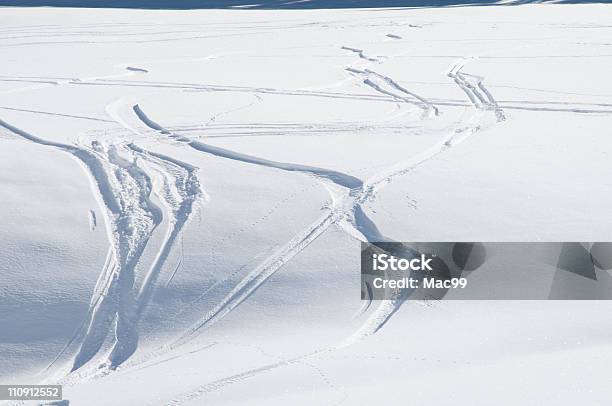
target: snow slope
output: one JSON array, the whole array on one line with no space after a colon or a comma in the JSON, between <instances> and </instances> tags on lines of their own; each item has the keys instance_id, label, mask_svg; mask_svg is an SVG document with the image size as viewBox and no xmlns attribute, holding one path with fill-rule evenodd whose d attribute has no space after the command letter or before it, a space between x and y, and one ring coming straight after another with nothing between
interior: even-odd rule
<instances>
[{"instance_id":1,"label":"snow slope","mask_svg":"<svg viewBox=\"0 0 612 406\"><path fill-rule=\"evenodd\" d=\"M0 383L62 383L66 400L73 405L352 404L606 404L611 395L606 373L612 354L607 302L416 302L385 301L369 304L359 300L359 241L606 241L612 239L610 161L612 106L610 5L601 4L545 5L409 9L269 10L149 10L0 8L0 214Z\"/></svg>"}]
</instances>

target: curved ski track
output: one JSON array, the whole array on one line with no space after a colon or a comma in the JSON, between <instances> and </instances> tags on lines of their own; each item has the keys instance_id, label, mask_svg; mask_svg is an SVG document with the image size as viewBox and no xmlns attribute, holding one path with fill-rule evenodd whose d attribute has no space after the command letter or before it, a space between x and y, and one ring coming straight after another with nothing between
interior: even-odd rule
<instances>
[{"instance_id":1,"label":"curved ski track","mask_svg":"<svg viewBox=\"0 0 612 406\"><path fill-rule=\"evenodd\" d=\"M72 363L71 371L76 371L90 361L99 352L114 324L114 336L105 366L113 369L125 361L136 350L138 341L137 324L151 297L158 277L182 228L188 220L195 204L202 194L194 167L166 156L146 151L133 144L107 145L94 141L90 147L72 145L48 141L33 135L0 119L0 126L29 141L69 153L85 165L103 209L110 247L108 255L93 292L89 311L85 320L46 369L50 368L78 342L78 349ZM167 218L168 226L161 246L140 287L135 286L135 270L151 236L164 219L164 213ZM165 205L163 211L152 199L153 194ZM154 182L153 177L159 178L159 182ZM145 167L139 162L147 162Z\"/></svg>"}]
</instances>

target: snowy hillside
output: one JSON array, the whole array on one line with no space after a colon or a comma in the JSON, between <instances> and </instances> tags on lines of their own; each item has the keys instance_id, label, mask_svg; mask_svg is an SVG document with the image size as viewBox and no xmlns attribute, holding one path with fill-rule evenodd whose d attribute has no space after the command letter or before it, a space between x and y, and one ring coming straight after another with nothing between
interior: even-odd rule
<instances>
[{"instance_id":1,"label":"snowy hillside","mask_svg":"<svg viewBox=\"0 0 612 406\"><path fill-rule=\"evenodd\" d=\"M360 241L612 241L611 125L612 121L612 10L608 4L532 4L517 6L310 10L151 10L0 7L0 384L64 384L64 405L397 404L436 405L607 404L612 394L607 371L612 360L609 301L379 301L360 301Z\"/></svg>"}]
</instances>

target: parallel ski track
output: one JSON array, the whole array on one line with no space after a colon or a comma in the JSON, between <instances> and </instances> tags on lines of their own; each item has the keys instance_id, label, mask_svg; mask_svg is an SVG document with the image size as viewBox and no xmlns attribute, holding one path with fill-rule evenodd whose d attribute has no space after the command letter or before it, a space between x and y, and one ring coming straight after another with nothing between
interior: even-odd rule
<instances>
[{"instance_id":1,"label":"parallel ski track","mask_svg":"<svg viewBox=\"0 0 612 406\"><path fill-rule=\"evenodd\" d=\"M194 167L160 154L150 153L132 144L107 146L94 141L91 148L43 140L0 119L0 126L16 135L40 145L56 148L71 155L84 164L95 188L94 193L99 196L104 215L110 247L108 255L93 292L89 310L86 317L69 340L45 369L49 369L77 343L79 347L72 363L71 371L76 371L94 358L101 348L114 323L115 334L106 366L113 369L130 357L137 348L138 338L137 324L151 297L158 276L181 230L192 212L194 203L200 198L201 194ZM135 270L150 238L164 218L163 210L150 198L154 192L168 207L169 226L160 249L137 292L135 284ZM135 161L137 157L162 169L168 175L161 182L166 193L154 190L152 177Z\"/></svg>"}]
</instances>

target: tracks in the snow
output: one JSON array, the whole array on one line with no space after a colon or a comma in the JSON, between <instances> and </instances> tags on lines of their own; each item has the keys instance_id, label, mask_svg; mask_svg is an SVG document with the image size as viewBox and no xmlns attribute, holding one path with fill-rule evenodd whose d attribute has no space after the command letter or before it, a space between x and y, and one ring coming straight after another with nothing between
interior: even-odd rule
<instances>
[{"instance_id":1,"label":"tracks in the snow","mask_svg":"<svg viewBox=\"0 0 612 406\"><path fill-rule=\"evenodd\" d=\"M175 344L180 344L189 340L191 336L228 313L243 301L272 274L302 250L331 225L338 223L349 233L354 235L356 231L365 241L376 242L388 242L392 240L383 235L373 221L367 216L365 204L373 200L378 190L388 184L395 178L411 171L417 167L447 150L483 128L479 123L459 123L444 138L419 154L382 170L365 181L361 181L359 186L345 190L333 199L334 204L324 216L269 257L259 266L251 271L220 303L201 320L189 329ZM320 351L329 351L352 344L378 331L401 306L406 292L395 290L391 295L391 299L380 301L377 307L370 311L363 323L354 333L336 346ZM172 400L169 404L176 405L192 400L210 392L270 370L290 365L313 354L308 354L268 365L207 383L196 389ZM450 68L454 76L448 75L459 82L457 84L479 100L484 95L487 104L473 104L478 111L492 111L498 121L502 121L505 117L479 78L476 85L480 92L469 86L465 74L457 73L461 69ZM438 114L438 109L425 99L412 94L401 87L392 79L371 71L353 69L353 73L370 75L382 80L393 88L411 96L416 100L415 104L425 111L433 112L434 116ZM147 117L141 109L135 107L135 111L148 126L166 135L172 135L169 131ZM216 154L234 160L234 153ZM247 160L237 159L244 162L259 164L257 160ZM191 143L188 138L175 136L184 142ZM203 152L213 153L215 152L202 147ZM278 165L267 165L279 169L284 169ZM322 179L329 182L334 179ZM336 184L342 188L346 185ZM395 93L391 93L394 97L398 97Z\"/></svg>"},{"instance_id":2,"label":"tracks in the snow","mask_svg":"<svg viewBox=\"0 0 612 406\"><path fill-rule=\"evenodd\" d=\"M360 58L370 62L380 62L380 59L375 57L371 57L365 54L363 50L351 47L346 46L342 46L341 49L349 51L354 53L358 55L359 57Z\"/></svg>"},{"instance_id":3,"label":"tracks in the snow","mask_svg":"<svg viewBox=\"0 0 612 406\"><path fill-rule=\"evenodd\" d=\"M423 117L431 117L439 115L438 108L430 101L415 93L410 91L390 77L381 74L367 68L362 70L355 68L349 67L345 70L354 74L360 75L363 79L363 83L381 94L390 96L397 100L414 105L423 110Z\"/></svg>"},{"instance_id":4,"label":"tracks in the snow","mask_svg":"<svg viewBox=\"0 0 612 406\"><path fill-rule=\"evenodd\" d=\"M96 186L111 247L93 295L87 319L52 363L60 359L78 345L71 370L78 370L95 358L104 347L109 350L102 364L112 370L125 362L138 348L138 324L151 299L159 276L197 201L203 194L192 166L168 156L146 150L132 142L106 143L95 141L90 146L62 144L43 140L0 120L1 126L26 139L70 153L84 164ZM365 180L336 170L294 163L280 162L225 149L178 134L160 125L145 113L139 105L120 100L107 106L107 113L124 128L143 137L131 120L137 118L142 124L175 142L182 143L197 151L233 161L312 176L329 191L332 203L325 208L321 217L246 272L240 281L215 305L180 336L167 350L185 343L240 305L268 279L333 225L338 225L349 234L370 242L390 241L368 216L367 204L375 199L377 191L395 178L412 170L480 129L479 124L461 125L451 131L447 137L419 154L385 169ZM421 118L435 118L439 113L437 105L408 89L396 80L368 68L347 67L348 71L380 95L347 95L338 93L297 91L279 93L371 100L392 100L409 105L421 111ZM462 62L450 68L448 75L463 90L475 109L481 112L493 112L498 122L506 119L503 111L485 86L482 78L462 72ZM368 310L365 321L342 345L347 345L376 332L401 306L401 298L398 291L396 297ZM126 73L104 77L69 81L73 84L112 84L118 77L148 72L140 68L126 67ZM152 237L159 232L164 235L150 265L143 264L142 259ZM211 89L217 91L248 91L258 93L277 93L275 89L226 87ZM342 47L357 54L364 63L381 62L356 48ZM137 284L136 268L148 269ZM174 84L149 84L153 86L176 88ZM189 89L207 89L188 85ZM108 337L114 329L114 337Z\"/></svg>"},{"instance_id":5,"label":"tracks in the snow","mask_svg":"<svg viewBox=\"0 0 612 406\"><path fill-rule=\"evenodd\" d=\"M244 154L213 146L172 133L146 114L138 104L133 109L134 114L148 127L157 131L161 134L184 143L196 150L227 159L292 172L298 172L313 176L326 185L331 194L332 204L321 217L308 228L270 255L254 268L209 312L182 335L176 344L184 343L197 332L210 325L227 314L254 292L259 286L292 258L308 246L328 228L332 225L341 222L354 230L366 240L379 241L384 238L378 231L361 206L364 202L369 190L359 178L333 170L303 165L279 162Z\"/></svg>"},{"instance_id":6,"label":"tracks in the snow","mask_svg":"<svg viewBox=\"0 0 612 406\"><path fill-rule=\"evenodd\" d=\"M304 173L316 177L331 193L332 203L323 215L308 228L264 259L261 263L248 272L234 288L201 319L184 332L172 346L179 345L191 339L194 335L223 317L230 312L247 298L272 275L292 258L304 249L333 224L338 224L350 234L371 242L392 241L380 232L373 221L369 218L364 205L374 199L377 190L389 183L396 177L406 173L461 141L481 128L477 125L466 126L460 125L449 132L448 136L421 153L386 169L364 181L353 176L333 170L297 164L274 161L241 153L210 145L172 132L147 115L137 103L132 108L133 112L146 126L162 135L183 143L198 151L231 160L287 171ZM438 116L438 108L426 99L408 90L393 79L368 69L347 68L351 72L365 77L364 83L381 92L415 105L430 117ZM400 297L383 302L370 315L359 330L352 336L347 339L347 343L376 332L401 305ZM485 88L480 79L480 89ZM490 94L486 92L490 100L494 100ZM501 110L495 109L496 117Z\"/></svg>"},{"instance_id":7,"label":"tracks in the snow","mask_svg":"<svg viewBox=\"0 0 612 406\"><path fill-rule=\"evenodd\" d=\"M266 258L244 276L242 280L216 305L201 319L179 337L172 347L182 344L191 339L194 335L223 317L246 299L264 282L291 259L309 245L333 224L338 224L351 235L356 235L363 240L372 242L391 241L378 230L375 224L368 216L364 205L375 197L376 190L388 183L396 176L405 173L448 148L448 138L422 154L383 171L366 182L347 174L325 169L296 164L282 163L248 155L209 145L172 132L147 115L139 105L134 105L132 109L134 113L145 125L163 135L184 143L196 150L227 159L288 171L299 172L314 176L326 185L331 194L332 205L326 209L326 213L308 228ZM379 329L399 307L402 302L398 299L382 302L350 340L354 340L373 333ZM454 130L450 136L457 136ZM433 106L425 106L426 110Z\"/></svg>"},{"instance_id":8,"label":"tracks in the snow","mask_svg":"<svg viewBox=\"0 0 612 406\"><path fill-rule=\"evenodd\" d=\"M146 151L134 144L108 144L95 141L89 146L72 145L45 140L0 120L0 126L26 140L67 152L83 163L95 186L94 191L100 202L110 246L110 251L93 293L89 311L84 321L47 369L73 349L77 352L72 362L71 371L78 370L97 355L114 328L114 333L105 365L114 369L132 355L138 344L138 323L150 300L159 274L176 240L202 194L199 186L194 167L164 155ZM136 285L136 266L143 266L141 259L150 239L165 217L167 225L162 243L140 286Z\"/></svg>"},{"instance_id":9,"label":"tracks in the snow","mask_svg":"<svg viewBox=\"0 0 612 406\"><path fill-rule=\"evenodd\" d=\"M120 270L116 283L123 288L117 298L109 300L108 309L96 309L81 348L75 359L73 370L81 367L99 351L102 338L108 330L110 320L114 320L115 336L106 364L112 369L120 365L135 352L138 342L138 324L152 296L159 276L183 228L193 211L195 203L203 196L196 174L196 168L186 163L165 155L146 150L133 143L124 143L119 146L111 145L108 149L109 172L114 174L118 182L114 188L122 207L121 216L114 218L118 231L116 241ZM165 218L165 230L162 241L139 287L135 283L135 267L141 263L142 254L153 234ZM117 151L119 147L127 157L121 157ZM103 146L97 144L97 150L104 150ZM121 230L131 230L127 236ZM96 323L96 318L102 319Z\"/></svg>"},{"instance_id":10,"label":"tracks in the snow","mask_svg":"<svg viewBox=\"0 0 612 406\"><path fill-rule=\"evenodd\" d=\"M345 70L351 74L359 78L363 84L374 90L378 93L384 96L388 96L399 102L415 106L422 110L421 118L427 118L437 116L439 112L438 108L430 101L414 92L409 90L391 77L377 72L369 68L372 64L382 62L378 59L365 57L362 50L350 47L343 46L342 49L353 51L358 54L363 61L349 65Z\"/></svg>"},{"instance_id":11,"label":"tracks in the snow","mask_svg":"<svg viewBox=\"0 0 612 406\"><path fill-rule=\"evenodd\" d=\"M484 78L482 77L463 72L462 70L468 59L464 59L451 66L447 74L462 90L476 109L488 111L493 111L498 122L506 120L505 114L484 84Z\"/></svg>"}]
</instances>

